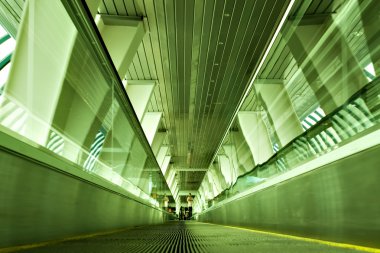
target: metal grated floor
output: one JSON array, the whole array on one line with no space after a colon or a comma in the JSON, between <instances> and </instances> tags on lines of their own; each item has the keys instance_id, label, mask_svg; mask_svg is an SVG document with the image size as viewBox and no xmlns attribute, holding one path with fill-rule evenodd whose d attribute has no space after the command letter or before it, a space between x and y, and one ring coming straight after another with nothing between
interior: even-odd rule
<instances>
[{"instance_id":1,"label":"metal grated floor","mask_svg":"<svg viewBox=\"0 0 380 253\"><path fill-rule=\"evenodd\" d=\"M120 233L97 237L93 238L69 241L54 245L26 250L21 252L56 253L73 253L77 252L84 253L95 253L145 252L160 253L179 252L206 253L215 252L219 253L228 252L239 252L272 253L279 252L283 253L306 252L341 253L346 252L361 252L356 250L339 248L325 245L298 240L292 240L287 238L224 227L223 226L200 223L193 221L173 221L162 225L148 226L133 229Z\"/></svg>"}]
</instances>

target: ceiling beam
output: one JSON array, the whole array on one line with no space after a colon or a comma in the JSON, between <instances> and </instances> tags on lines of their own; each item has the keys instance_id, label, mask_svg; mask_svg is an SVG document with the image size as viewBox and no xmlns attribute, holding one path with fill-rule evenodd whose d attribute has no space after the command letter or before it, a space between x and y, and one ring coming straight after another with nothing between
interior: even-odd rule
<instances>
[{"instance_id":1,"label":"ceiling beam","mask_svg":"<svg viewBox=\"0 0 380 253\"><path fill-rule=\"evenodd\" d=\"M253 82L255 82L255 84L284 84L284 80L282 79L257 79Z\"/></svg>"},{"instance_id":2,"label":"ceiling beam","mask_svg":"<svg viewBox=\"0 0 380 253\"><path fill-rule=\"evenodd\" d=\"M130 65L146 33L144 23L141 17L131 17L108 15L101 14L96 16L95 19L98 29L104 42L121 79L124 79Z\"/></svg>"},{"instance_id":3,"label":"ceiling beam","mask_svg":"<svg viewBox=\"0 0 380 253\"><path fill-rule=\"evenodd\" d=\"M335 12L331 12L331 13L310 14L306 14L301 17L303 18L301 18L298 16L292 16L288 17L288 20L291 22L298 21L294 23L298 26L317 25L320 25L324 23L325 23L326 19L331 17L332 15L336 14Z\"/></svg>"},{"instance_id":4,"label":"ceiling beam","mask_svg":"<svg viewBox=\"0 0 380 253\"><path fill-rule=\"evenodd\" d=\"M161 170L158 168L144 168L144 170L142 171L147 172L157 172Z\"/></svg>"},{"instance_id":5,"label":"ceiling beam","mask_svg":"<svg viewBox=\"0 0 380 253\"><path fill-rule=\"evenodd\" d=\"M135 26L137 27L143 19L143 17L133 16L127 16L115 15L111 15L101 14L101 18L102 18L105 25L114 26Z\"/></svg>"},{"instance_id":6,"label":"ceiling beam","mask_svg":"<svg viewBox=\"0 0 380 253\"><path fill-rule=\"evenodd\" d=\"M150 145L152 145L155 136L162 116L162 112L145 112L149 101L150 100L150 96L149 95L149 99L143 102L147 102L146 104L144 103L145 109L141 110L143 116L141 116L142 120L141 119L141 124L143 128L145 134ZM137 104L137 103L138 102L134 103Z\"/></svg>"},{"instance_id":7,"label":"ceiling beam","mask_svg":"<svg viewBox=\"0 0 380 253\"><path fill-rule=\"evenodd\" d=\"M144 80L126 80L127 84L138 85L144 85L157 84L158 82L157 80L153 79L150 80L146 79Z\"/></svg>"},{"instance_id":8,"label":"ceiling beam","mask_svg":"<svg viewBox=\"0 0 380 253\"><path fill-rule=\"evenodd\" d=\"M190 192L192 196L194 196L199 192L197 191L191 190L185 191L187 190L180 190L178 193L179 196L187 196Z\"/></svg>"},{"instance_id":9,"label":"ceiling beam","mask_svg":"<svg viewBox=\"0 0 380 253\"><path fill-rule=\"evenodd\" d=\"M176 171L180 171L189 172L193 171L195 172L204 171L208 171L208 169L206 168L175 168Z\"/></svg>"}]
</instances>

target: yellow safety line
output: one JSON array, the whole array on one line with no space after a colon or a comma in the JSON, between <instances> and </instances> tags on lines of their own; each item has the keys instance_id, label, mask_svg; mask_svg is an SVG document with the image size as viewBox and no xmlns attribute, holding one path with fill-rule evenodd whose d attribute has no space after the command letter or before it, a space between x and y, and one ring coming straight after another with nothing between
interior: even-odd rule
<instances>
[{"instance_id":1,"label":"yellow safety line","mask_svg":"<svg viewBox=\"0 0 380 253\"><path fill-rule=\"evenodd\" d=\"M322 240L296 236L278 233L262 231L258 230L238 227L204 222L197 222L205 224L225 227L263 234L275 236L292 239L322 244L330 246L357 250L366 252L375 253L380 253L380 249L373 248L355 245L326 241ZM63 239L26 245L17 246L5 248L0 248L0 253L6 253L35 248L40 247L47 246L60 243L67 241L77 240L95 237L98 236L111 234L126 231L136 227L130 227L132 228L127 228L115 230L84 235L78 236L70 237Z\"/></svg>"},{"instance_id":2,"label":"yellow safety line","mask_svg":"<svg viewBox=\"0 0 380 253\"><path fill-rule=\"evenodd\" d=\"M309 242L317 243L335 247L345 248L349 249L353 249L366 252L375 253L380 253L380 249L361 246L349 244L326 241L322 240L296 236L278 233L262 231L253 229L237 227L233 226L229 226L204 222L198 222L201 223L205 223L203 224L222 226L224 227L236 229L248 231L262 234L271 235L281 237L298 240Z\"/></svg>"},{"instance_id":3,"label":"yellow safety line","mask_svg":"<svg viewBox=\"0 0 380 253\"><path fill-rule=\"evenodd\" d=\"M26 245L15 246L11 247L4 248L0 248L0 253L7 253L12 252L29 249L40 247L47 246L64 242L69 241L78 240L95 237L97 236L106 235L126 231L137 227L129 227L131 228L126 228L109 231L83 235L75 236L62 239L43 242Z\"/></svg>"}]
</instances>

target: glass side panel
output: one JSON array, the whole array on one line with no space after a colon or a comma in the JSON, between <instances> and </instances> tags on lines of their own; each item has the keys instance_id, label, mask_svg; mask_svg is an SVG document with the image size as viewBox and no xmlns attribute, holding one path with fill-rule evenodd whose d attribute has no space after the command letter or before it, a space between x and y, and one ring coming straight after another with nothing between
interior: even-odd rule
<instances>
[{"instance_id":1,"label":"glass side panel","mask_svg":"<svg viewBox=\"0 0 380 253\"><path fill-rule=\"evenodd\" d=\"M235 184L218 194L212 195L207 186L211 180L207 181L207 184L203 182L202 185L206 187L204 194L205 198L204 209L211 206L237 194L294 168L304 163L329 152L353 140L361 133L366 131L366 134L378 129L380 121L380 78L378 77L349 99L347 103L340 107L311 127L305 132L282 149L274 156L265 163L257 166L247 173L237 178L237 180Z\"/></svg>"},{"instance_id":2,"label":"glass side panel","mask_svg":"<svg viewBox=\"0 0 380 253\"><path fill-rule=\"evenodd\" d=\"M8 34L6 30L0 25L0 38L1 38L7 35Z\"/></svg>"},{"instance_id":3,"label":"glass side panel","mask_svg":"<svg viewBox=\"0 0 380 253\"><path fill-rule=\"evenodd\" d=\"M14 50L16 42L15 39L10 36L4 28L0 25L0 97L3 92L4 88L4 86L8 78L9 73L11 64L10 63L11 60L11 56Z\"/></svg>"},{"instance_id":4,"label":"glass side panel","mask_svg":"<svg viewBox=\"0 0 380 253\"><path fill-rule=\"evenodd\" d=\"M256 97L263 98L257 102L263 103L265 112L260 114L268 116L263 122L271 122L274 127L266 127L271 142L263 140L265 131L259 131L260 121L245 122L245 128L253 128L250 141L245 134L246 142L250 145L250 149L240 153L239 157L252 157L254 165L246 171L247 160L239 159L239 170L246 170L245 174L236 178L228 178L229 182L237 182L231 185L224 186L222 191L217 192L210 190L211 178L205 177L199 192L202 197L198 207L199 211L271 178L281 174L326 153L338 148L365 133L369 133L378 128L380 111L380 86L379 82L380 62L380 27L377 20L380 2L375 0L363 1L348 0L337 4L332 3L316 12L314 8L316 1L300 1L295 5L283 27L281 34L276 40L254 83L261 82L262 86L271 85L278 88L279 95L271 94L269 102L265 100L265 94L255 86ZM259 156L264 148L266 141L272 153L266 161L261 161ZM285 101L282 97L289 97L293 108L287 111L275 106ZM232 130L224 141L225 145L235 145L236 150L243 150L244 142L234 143L230 142ZM217 156L224 156L231 164L236 155L226 156L220 149ZM222 168L223 164L218 159L214 167ZM238 124L234 129L243 132ZM295 127L299 128L298 134L294 134ZM275 88L267 90L275 94ZM219 172L214 179L223 174ZM255 144L259 151L255 152ZM291 117L290 113L297 117Z\"/></svg>"},{"instance_id":5,"label":"glass side panel","mask_svg":"<svg viewBox=\"0 0 380 253\"><path fill-rule=\"evenodd\" d=\"M120 93L121 81L110 74L109 70L110 62L99 60L97 43L88 39L83 31L78 31L78 26L84 27L85 19L74 23L64 5L59 1L31 1L27 2L25 17L22 22L18 33L16 49L8 81L4 89L0 106L0 127L13 131L14 136L25 137L27 142L40 145L42 150L60 156L76 164L78 168L96 177L104 179L157 206L159 205L156 196L168 191L168 187L153 155L147 151L140 137L143 129L138 129L131 122L138 122L133 114L128 114L131 105L126 103L125 93ZM86 30L96 36L95 30Z\"/></svg>"}]
</instances>

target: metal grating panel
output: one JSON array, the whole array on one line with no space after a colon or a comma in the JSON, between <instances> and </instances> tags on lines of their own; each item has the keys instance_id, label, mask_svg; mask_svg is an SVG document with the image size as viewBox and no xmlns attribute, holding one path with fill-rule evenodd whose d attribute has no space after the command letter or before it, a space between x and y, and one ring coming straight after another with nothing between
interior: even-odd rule
<instances>
[{"instance_id":1,"label":"metal grating panel","mask_svg":"<svg viewBox=\"0 0 380 253\"><path fill-rule=\"evenodd\" d=\"M95 253L98 252L150 252L154 253L175 252L209 253L214 252L279 252L283 253L294 252L321 252L332 253L355 252L365 252L349 248L335 247L320 243L313 242L306 240L298 240L273 234L244 230L212 224L208 224L189 221L173 221L165 224L152 226L147 226L136 228L113 234L63 242L59 244L29 249L21 252L39 252L37 253L52 252L60 253L67 252Z\"/></svg>"}]
</instances>

